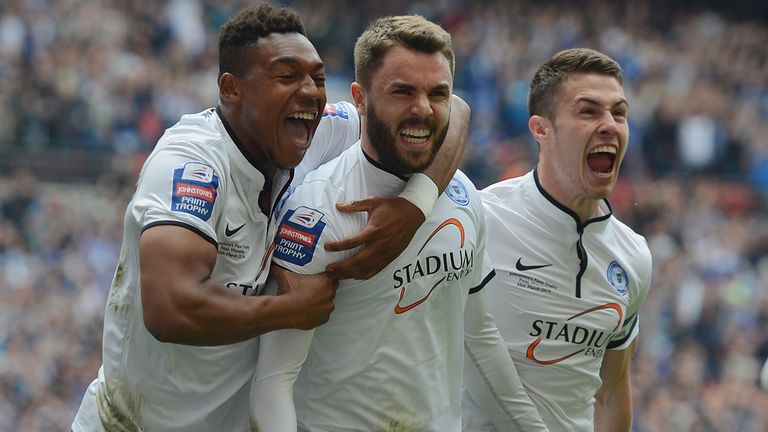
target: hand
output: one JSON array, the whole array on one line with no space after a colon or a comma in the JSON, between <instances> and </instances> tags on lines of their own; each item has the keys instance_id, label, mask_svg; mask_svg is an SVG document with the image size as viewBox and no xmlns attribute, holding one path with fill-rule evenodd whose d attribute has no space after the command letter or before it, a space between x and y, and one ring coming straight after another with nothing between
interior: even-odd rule
<instances>
[{"instance_id":1,"label":"hand","mask_svg":"<svg viewBox=\"0 0 768 432\"><path fill-rule=\"evenodd\" d=\"M414 205L405 199L397 197L384 198L380 197L371 197L349 203L337 203L336 208L342 212L367 212L369 216L367 225L358 233L348 238L335 242L327 243L324 248L329 251L341 251L355 248L362 245L363 249L351 257L329 265L325 270L339 279L367 279L377 274L403 252L410 243L415 233L424 221L424 214Z\"/></svg>"},{"instance_id":2,"label":"hand","mask_svg":"<svg viewBox=\"0 0 768 432\"><path fill-rule=\"evenodd\" d=\"M278 266L273 265L269 275L277 281L277 296L290 296L290 304L295 307L292 327L304 330L312 329L328 321L331 313L335 308L333 301L338 283L338 280L327 273L312 275L298 275Z\"/></svg>"}]
</instances>

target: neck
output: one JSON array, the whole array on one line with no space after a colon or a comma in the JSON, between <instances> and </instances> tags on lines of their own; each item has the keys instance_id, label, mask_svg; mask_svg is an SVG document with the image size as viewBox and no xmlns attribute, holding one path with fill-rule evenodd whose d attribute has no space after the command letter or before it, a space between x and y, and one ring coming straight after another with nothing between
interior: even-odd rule
<instances>
[{"instance_id":1,"label":"neck","mask_svg":"<svg viewBox=\"0 0 768 432\"><path fill-rule=\"evenodd\" d=\"M262 172L266 182L271 182L278 168L270 156L247 132L241 121L240 111L222 104L218 104L217 110L228 133L240 151L251 164Z\"/></svg>"},{"instance_id":2,"label":"neck","mask_svg":"<svg viewBox=\"0 0 768 432\"><path fill-rule=\"evenodd\" d=\"M561 205L574 212L582 223L587 221L600 215L600 204L602 198L595 199L581 194L576 194L569 192L567 187L561 187L560 182L554 176L550 176L547 172L539 169L537 172L539 179L539 183L542 189Z\"/></svg>"}]
</instances>

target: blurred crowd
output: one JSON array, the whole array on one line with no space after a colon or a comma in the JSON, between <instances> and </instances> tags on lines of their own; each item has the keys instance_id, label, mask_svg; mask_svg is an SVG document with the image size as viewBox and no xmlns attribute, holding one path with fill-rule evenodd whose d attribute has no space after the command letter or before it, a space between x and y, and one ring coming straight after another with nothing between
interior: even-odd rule
<instances>
[{"instance_id":1,"label":"blurred crowd","mask_svg":"<svg viewBox=\"0 0 768 432\"><path fill-rule=\"evenodd\" d=\"M734 13L737 8L707 9L701 3L580 1L552 2L441 0L436 2L335 0L322 2L302 1L283 2L298 9L327 67L329 100L349 99L348 85L352 78L352 45L369 19L388 13L419 13L440 23L453 34L457 61L455 91L472 105L473 119L470 141L462 167L479 187L528 171L536 161L536 148L527 131L527 82L538 65L559 49L585 45L608 53L623 65L630 110L631 145L620 182L611 198L615 214L647 238L654 258L654 283L641 316L641 342L633 364L635 432L690 431L755 432L768 430L768 396L756 386L756 376L768 349L768 18ZM85 183L19 166L0 172L0 432L67 430L86 386L99 368L103 309L120 245L124 209L134 188L138 166L162 132L184 113L203 110L217 102L217 28L245 1L183 0L7 0L0 3L0 153L37 160L60 150L94 152L112 158Z\"/></svg>"}]
</instances>

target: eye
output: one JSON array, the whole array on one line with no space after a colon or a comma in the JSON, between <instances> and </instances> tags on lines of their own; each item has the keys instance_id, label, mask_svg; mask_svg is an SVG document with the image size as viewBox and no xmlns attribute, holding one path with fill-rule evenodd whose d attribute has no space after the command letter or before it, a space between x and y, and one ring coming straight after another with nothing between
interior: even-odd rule
<instances>
[{"instance_id":1,"label":"eye","mask_svg":"<svg viewBox=\"0 0 768 432\"><path fill-rule=\"evenodd\" d=\"M596 113L596 111L594 108L588 107L583 107L585 108L581 108L579 111L580 114L588 115L592 115Z\"/></svg>"},{"instance_id":2,"label":"eye","mask_svg":"<svg viewBox=\"0 0 768 432\"><path fill-rule=\"evenodd\" d=\"M437 90L430 93L430 97L434 99L441 100L445 99L449 97L449 92L448 92L444 90Z\"/></svg>"},{"instance_id":3,"label":"eye","mask_svg":"<svg viewBox=\"0 0 768 432\"><path fill-rule=\"evenodd\" d=\"M315 83L316 86L320 87L324 87L326 82L326 78L325 75L317 75L319 76L315 76L312 78Z\"/></svg>"}]
</instances>

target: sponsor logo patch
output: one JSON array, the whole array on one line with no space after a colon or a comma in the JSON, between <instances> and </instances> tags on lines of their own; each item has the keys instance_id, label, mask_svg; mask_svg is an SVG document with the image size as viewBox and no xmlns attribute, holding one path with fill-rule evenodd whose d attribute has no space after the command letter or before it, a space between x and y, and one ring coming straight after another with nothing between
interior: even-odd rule
<instances>
[{"instance_id":1,"label":"sponsor logo patch","mask_svg":"<svg viewBox=\"0 0 768 432\"><path fill-rule=\"evenodd\" d=\"M458 180L454 177L450 182L445 191L446 195L453 201L458 204L462 206L467 206L469 203L469 195L467 190L465 186Z\"/></svg>"},{"instance_id":2,"label":"sponsor logo patch","mask_svg":"<svg viewBox=\"0 0 768 432\"><path fill-rule=\"evenodd\" d=\"M284 216L278 228L275 241L276 246L274 254L275 258L300 266L303 266L311 262L322 232L326 225L322 219L325 214L317 210L302 206L294 210L289 210Z\"/></svg>"},{"instance_id":3,"label":"sponsor logo patch","mask_svg":"<svg viewBox=\"0 0 768 432\"><path fill-rule=\"evenodd\" d=\"M530 360L541 365L551 365L561 362L578 355L600 359L604 356L605 350L616 335L622 323L624 313L620 305L616 303L608 303L587 308L578 312L563 320L554 316L550 319L538 319L532 322L529 335L535 338L529 345L526 351L526 357Z\"/></svg>"},{"instance_id":4,"label":"sponsor logo patch","mask_svg":"<svg viewBox=\"0 0 768 432\"><path fill-rule=\"evenodd\" d=\"M325 214L317 210L302 206L297 208L289 219L290 222L294 224L299 225L305 228L313 228L321 220L324 215Z\"/></svg>"},{"instance_id":5,"label":"sponsor logo patch","mask_svg":"<svg viewBox=\"0 0 768 432\"><path fill-rule=\"evenodd\" d=\"M608 265L606 276L609 283L613 286L616 291L622 295L626 295L628 288L628 276L625 270L618 261L613 261Z\"/></svg>"},{"instance_id":6,"label":"sponsor logo patch","mask_svg":"<svg viewBox=\"0 0 768 432\"><path fill-rule=\"evenodd\" d=\"M346 120L349 119L349 115L344 105L340 103L326 103L323 113L323 117L329 116L332 117L338 117Z\"/></svg>"},{"instance_id":7,"label":"sponsor logo patch","mask_svg":"<svg viewBox=\"0 0 768 432\"><path fill-rule=\"evenodd\" d=\"M448 283L460 280L470 275L474 267L474 247L465 248L465 231L460 219L450 218L441 223L424 242L418 252L415 260L394 271L393 276L393 289L400 289L398 301L394 308L394 312L399 315L410 311L426 301L436 289ZM440 238L440 252L435 253L435 246L427 248L431 241L439 234ZM449 242L453 243L455 238L457 244L452 248L447 247Z\"/></svg>"},{"instance_id":8,"label":"sponsor logo patch","mask_svg":"<svg viewBox=\"0 0 768 432\"><path fill-rule=\"evenodd\" d=\"M209 166L201 163L193 162L188 162L183 168L181 180L191 180L204 183L211 183L215 171Z\"/></svg>"},{"instance_id":9,"label":"sponsor logo patch","mask_svg":"<svg viewBox=\"0 0 768 432\"><path fill-rule=\"evenodd\" d=\"M190 214L204 221L208 221L211 215L217 195L219 180L211 166L195 162L188 162L184 167L175 169L173 176L173 187L171 205L171 211Z\"/></svg>"}]
</instances>

